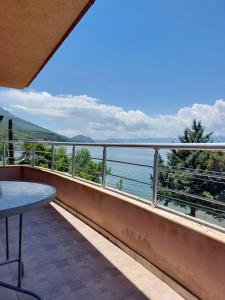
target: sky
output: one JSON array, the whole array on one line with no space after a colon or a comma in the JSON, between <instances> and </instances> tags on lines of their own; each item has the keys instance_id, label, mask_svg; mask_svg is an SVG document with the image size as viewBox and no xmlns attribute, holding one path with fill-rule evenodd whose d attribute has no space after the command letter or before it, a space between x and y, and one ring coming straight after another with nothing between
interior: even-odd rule
<instances>
[{"instance_id":1,"label":"sky","mask_svg":"<svg viewBox=\"0 0 225 300\"><path fill-rule=\"evenodd\" d=\"M190 125L194 118L201 119L207 130L212 130L219 135L225 135L225 66L225 2L221 0L139 0L97 0L67 39L31 85L25 90L0 89L0 106L27 120L69 136L84 134L93 138L162 137L177 136L185 127Z\"/></svg>"}]
</instances>

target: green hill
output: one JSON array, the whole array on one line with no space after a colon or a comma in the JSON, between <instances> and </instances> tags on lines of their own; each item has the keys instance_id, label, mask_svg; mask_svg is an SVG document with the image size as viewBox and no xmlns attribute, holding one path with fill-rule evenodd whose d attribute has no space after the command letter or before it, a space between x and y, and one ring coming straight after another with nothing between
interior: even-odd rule
<instances>
[{"instance_id":1,"label":"green hill","mask_svg":"<svg viewBox=\"0 0 225 300\"><path fill-rule=\"evenodd\" d=\"M3 121L0 124L0 139L7 139L8 137L8 120L12 118L13 122L14 138L18 140L47 140L51 141L70 142L94 142L89 137L83 136L76 136L72 138L67 137L56 133L52 131L32 123L20 118L1 108L0 109L0 115L4 115Z\"/></svg>"},{"instance_id":2,"label":"green hill","mask_svg":"<svg viewBox=\"0 0 225 300\"><path fill-rule=\"evenodd\" d=\"M90 138L86 136L82 135L79 135L75 136L71 138L70 139L71 142L75 142L86 143L93 143L94 141Z\"/></svg>"}]
</instances>

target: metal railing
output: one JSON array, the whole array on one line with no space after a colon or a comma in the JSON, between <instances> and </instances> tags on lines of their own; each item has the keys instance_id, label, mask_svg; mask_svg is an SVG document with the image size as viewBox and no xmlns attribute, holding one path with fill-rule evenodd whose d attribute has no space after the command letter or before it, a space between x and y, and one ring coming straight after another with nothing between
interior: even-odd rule
<instances>
[{"instance_id":1,"label":"metal railing","mask_svg":"<svg viewBox=\"0 0 225 300\"><path fill-rule=\"evenodd\" d=\"M220 201L196 195L186 191L173 190L159 186L158 180L158 176L160 169L158 161L160 152L163 151L178 150L201 151L208 151L225 152L225 143L199 143L193 144L169 143L155 144L151 143L145 144L122 144L115 143L111 144L101 143L76 143L47 141L13 141L15 145L15 152L20 153L24 151L20 149L23 144L31 146L30 150L26 150L28 156L29 156L32 168L36 166L36 161L40 158L47 163L52 171L56 171L56 150L57 146L71 147L72 153L67 154L71 157L71 165L64 166L68 173L70 169L70 176L76 177L76 150L82 148L97 148L101 150L101 157L91 156L92 161L99 161L102 163L101 172L99 175L100 180L103 188L112 188L107 185L107 176L124 179L124 180L142 184L144 186L148 186L151 191L151 195L148 201L154 207L161 205L163 200L167 199L195 207L198 209L202 209L204 205L211 212L213 212L225 219L225 199ZM108 158L108 153L109 149L144 149L153 152L152 164ZM199 180L206 181L218 184L224 184L225 188L225 172L214 171L186 168L172 168L167 170L172 173L172 172L183 173L187 176L192 176ZM114 164L123 164L127 166L147 168L150 170L149 175L149 179L147 182L139 178L128 177L123 174L122 175L107 171L107 166L109 163ZM7 147L12 141L2 141L2 146L1 150L2 154L2 163L4 166L9 158ZM41 151L36 149L38 144L42 144L48 147L47 151ZM46 159L46 157L42 156L42 152L49 155L51 159ZM147 200L133 195L129 195L138 199ZM125 191L119 191L118 192L127 194ZM187 198L195 201L186 201ZM215 207L209 207L209 205L215 205Z\"/></svg>"}]
</instances>

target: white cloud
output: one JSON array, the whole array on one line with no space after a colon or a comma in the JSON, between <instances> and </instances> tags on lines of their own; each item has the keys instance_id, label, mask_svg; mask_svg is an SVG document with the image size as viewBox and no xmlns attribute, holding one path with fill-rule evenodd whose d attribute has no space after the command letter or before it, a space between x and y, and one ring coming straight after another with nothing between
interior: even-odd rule
<instances>
[{"instance_id":1,"label":"white cloud","mask_svg":"<svg viewBox=\"0 0 225 300\"><path fill-rule=\"evenodd\" d=\"M97 99L84 95L79 96L67 95L58 95L54 96L46 92L39 92L31 91L27 92L16 90L2 90L0 93L0 106L21 117L21 115L30 121L36 121L41 125L65 135L72 136L79 134L84 134L94 138L125 138L148 137L176 137L185 127L190 126L193 119L201 120L208 131L214 131L216 135L225 135L225 101L221 99L216 101L213 105L203 104L195 104L190 107L183 107L177 113L169 115L150 116L139 110L132 110L126 111L121 107L105 104Z\"/></svg>"}]
</instances>

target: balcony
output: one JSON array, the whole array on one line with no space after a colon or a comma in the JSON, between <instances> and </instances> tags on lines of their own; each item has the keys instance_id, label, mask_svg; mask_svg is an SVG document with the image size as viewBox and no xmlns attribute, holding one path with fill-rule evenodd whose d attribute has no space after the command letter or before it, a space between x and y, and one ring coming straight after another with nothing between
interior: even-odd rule
<instances>
[{"instance_id":1,"label":"balcony","mask_svg":"<svg viewBox=\"0 0 225 300\"><path fill-rule=\"evenodd\" d=\"M93 183L64 173L35 166L34 159L31 166L20 165L8 166L4 155L4 166L1 167L0 180L21 180L41 182L53 185L57 190L56 200L49 206L32 212L25 215L24 251L25 275L23 285L36 291L46 299L116 299L215 299L222 300L225 292L224 278L225 254L225 246L224 229L214 225L161 206L156 202L152 204L146 201L139 201L131 195L109 188L105 185ZM1 275L4 279L15 280L15 266L10 266L10 270L0 269ZM13 223L10 229L11 237L11 254L15 249L14 244L17 228L17 221L13 217ZM1 289L1 294L6 299L16 299L14 294L6 290ZM1 253L3 256L4 235L1 235ZM28 299L21 295L17 294L18 299ZM32 150L33 158L37 159L34 155L36 151ZM153 172L156 168L153 163ZM54 166L54 154L52 160Z\"/></svg>"},{"instance_id":2,"label":"balcony","mask_svg":"<svg viewBox=\"0 0 225 300\"><path fill-rule=\"evenodd\" d=\"M53 203L50 206L34 211L25 215L24 250L25 275L23 279L23 285L30 288L38 293L45 299L114 299L162 299L179 300L184 299L175 292L132 258L90 227L57 205ZM1 299L33 299L17 293L17 298L13 292L0 288ZM10 281L16 280L16 265L11 265L9 270L0 271L1 277ZM13 223L10 229L12 237L15 237L17 226L16 218L13 218ZM11 239L11 255L15 252L15 245ZM3 253L3 244L1 244L1 256Z\"/></svg>"}]
</instances>

